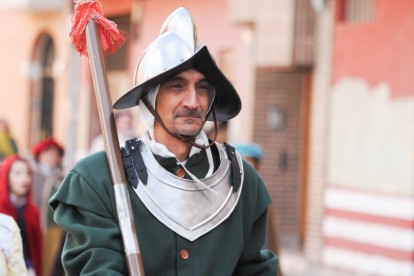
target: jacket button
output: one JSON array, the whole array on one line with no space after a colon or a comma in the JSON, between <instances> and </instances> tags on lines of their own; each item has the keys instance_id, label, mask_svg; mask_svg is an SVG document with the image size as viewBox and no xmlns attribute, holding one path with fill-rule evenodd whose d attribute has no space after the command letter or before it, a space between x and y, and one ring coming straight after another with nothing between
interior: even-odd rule
<instances>
[{"instance_id":1,"label":"jacket button","mask_svg":"<svg viewBox=\"0 0 414 276\"><path fill-rule=\"evenodd\" d=\"M186 173L184 169L183 168L180 168L176 171L176 175L181 178L183 178L184 177Z\"/></svg>"},{"instance_id":2,"label":"jacket button","mask_svg":"<svg viewBox=\"0 0 414 276\"><path fill-rule=\"evenodd\" d=\"M188 250L184 249L182 251L181 249L180 255L181 259L186 260L189 258L189 254Z\"/></svg>"}]
</instances>

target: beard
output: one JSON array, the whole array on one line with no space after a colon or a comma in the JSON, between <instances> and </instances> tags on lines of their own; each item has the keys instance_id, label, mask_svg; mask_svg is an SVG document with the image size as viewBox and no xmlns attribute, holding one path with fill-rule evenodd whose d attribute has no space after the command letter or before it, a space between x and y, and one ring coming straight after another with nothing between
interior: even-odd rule
<instances>
[{"instance_id":1,"label":"beard","mask_svg":"<svg viewBox=\"0 0 414 276\"><path fill-rule=\"evenodd\" d=\"M205 116L203 116L203 113L201 109L191 109L185 108L187 109L176 110L173 114L173 119L175 119L181 117L189 117L186 119L187 123L187 124L191 124L192 127L188 128L183 127L179 125L172 124L171 127L170 132L184 136L194 137L198 135L202 129L204 125L205 121Z\"/></svg>"}]
</instances>

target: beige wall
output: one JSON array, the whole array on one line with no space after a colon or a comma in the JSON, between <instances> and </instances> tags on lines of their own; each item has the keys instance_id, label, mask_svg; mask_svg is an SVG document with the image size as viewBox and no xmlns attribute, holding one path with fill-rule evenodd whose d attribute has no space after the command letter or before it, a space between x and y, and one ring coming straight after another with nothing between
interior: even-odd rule
<instances>
[{"instance_id":1,"label":"beige wall","mask_svg":"<svg viewBox=\"0 0 414 276\"><path fill-rule=\"evenodd\" d=\"M414 177L413 173L414 163L414 97L391 98L390 87L387 83L380 83L372 88L365 79L345 77L334 85L331 98L329 152L329 184L333 185L370 191L409 196L414 196Z\"/></svg>"}]
</instances>

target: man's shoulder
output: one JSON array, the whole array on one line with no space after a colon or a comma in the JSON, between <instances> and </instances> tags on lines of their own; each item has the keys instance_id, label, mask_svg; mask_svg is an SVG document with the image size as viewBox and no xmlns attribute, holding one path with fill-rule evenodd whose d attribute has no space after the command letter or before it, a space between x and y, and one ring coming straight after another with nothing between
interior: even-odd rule
<instances>
[{"instance_id":1,"label":"man's shoulder","mask_svg":"<svg viewBox=\"0 0 414 276\"><path fill-rule=\"evenodd\" d=\"M242 161L241 163L239 162L240 169L243 169L243 173L244 183L248 185L250 186L248 188L256 187L258 186L260 182L264 182L256 170L250 163L243 159L242 158L240 154L236 150L238 157L239 155L238 161ZM222 146L222 145L217 142L211 147L212 151L213 158L219 162L220 158L220 154L218 148Z\"/></svg>"},{"instance_id":2,"label":"man's shoulder","mask_svg":"<svg viewBox=\"0 0 414 276\"><path fill-rule=\"evenodd\" d=\"M87 210L91 210L104 216L107 215L103 210L111 210L113 194L112 185L107 163L105 151L101 151L90 155L80 160L66 176L59 189L49 202L49 203L54 211L60 202Z\"/></svg>"},{"instance_id":3,"label":"man's shoulder","mask_svg":"<svg viewBox=\"0 0 414 276\"><path fill-rule=\"evenodd\" d=\"M247 161L244 159L242 159L242 161L244 172L248 177L260 179L262 178L260 176L254 167Z\"/></svg>"},{"instance_id":4,"label":"man's shoulder","mask_svg":"<svg viewBox=\"0 0 414 276\"><path fill-rule=\"evenodd\" d=\"M99 151L97 152L92 154L78 161L71 171L79 174L83 177L86 178L99 176L103 174L108 176L109 172L108 169L108 165L105 151Z\"/></svg>"},{"instance_id":5,"label":"man's shoulder","mask_svg":"<svg viewBox=\"0 0 414 276\"><path fill-rule=\"evenodd\" d=\"M60 192L65 189L73 191L80 189L82 189L78 192L84 191L85 193L86 189L91 189L98 193L107 193L112 190L112 186L105 151L100 151L90 155L80 160L76 164L72 169L66 176L61 186Z\"/></svg>"},{"instance_id":6,"label":"man's shoulder","mask_svg":"<svg viewBox=\"0 0 414 276\"><path fill-rule=\"evenodd\" d=\"M254 167L247 161L243 159L242 158L243 171L244 185L243 189L255 189L253 190L261 189L265 188L265 186L262 179Z\"/></svg>"},{"instance_id":7,"label":"man's shoulder","mask_svg":"<svg viewBox=\"0 0 414 276\"><path fill-rule=\"evenodd\" d=\"M75 167L84 166L91 166L95 163L99 164L103 163L107 164L106 157L106 152L103 150L93 153L81 159L76 163Z\"/></svg>"},{"instance_id":8,"label":"man's shoulder","mask_svg":"<svg viewBox=\"0 0 414 276\"><path fill-rule=\"evenodd\" d=\"M266 210L268 206L272 201L269 193L263 180L254 167L250 163L243 159L243 164L244 176L242 196L241 199L244 203L249 202L248 205L254 208L255 218L260 215Z\"/></svg>"}]
</instances>

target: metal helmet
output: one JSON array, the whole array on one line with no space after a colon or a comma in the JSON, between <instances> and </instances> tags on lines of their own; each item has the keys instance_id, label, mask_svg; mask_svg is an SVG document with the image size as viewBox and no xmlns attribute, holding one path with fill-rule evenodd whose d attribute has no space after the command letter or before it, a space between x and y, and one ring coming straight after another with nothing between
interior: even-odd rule
<instances>
[{"instance_id":1,"label":"metal helmet","mask_svg":"<svg viewBox=\"0 0 414 276\"><path fill-rule=\"evenodd\" d=\"M160 32L160 36L149 45L139 60L136 70L134 83L134 87L115 102L113 106L116 109L123 109L135 106L139 104L139 99L147 93L154 87L164 82L182 72L191 69L195 69L204 75L214 87L216 91L214 102L217 116L217 120L222 121L228 120L236 116L241 111L241 101L234 87L217 66L206 45L197 38L197 32L195 24L192 18L186 9L182 8L178 8L167 18L162 27ZM213 120L211 113L206 120Z\"/></svg>"}]
</instances>

